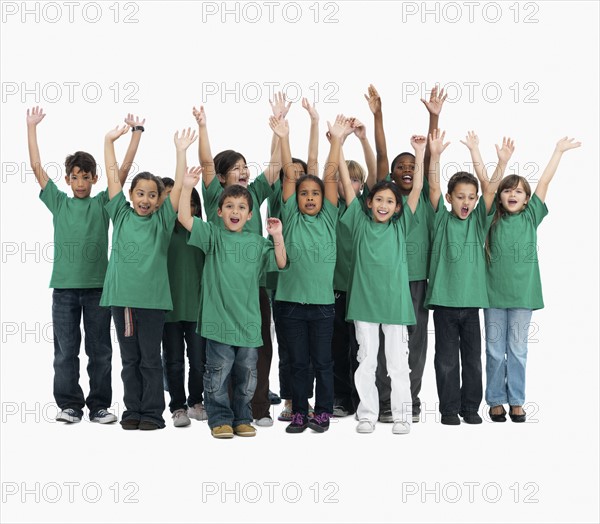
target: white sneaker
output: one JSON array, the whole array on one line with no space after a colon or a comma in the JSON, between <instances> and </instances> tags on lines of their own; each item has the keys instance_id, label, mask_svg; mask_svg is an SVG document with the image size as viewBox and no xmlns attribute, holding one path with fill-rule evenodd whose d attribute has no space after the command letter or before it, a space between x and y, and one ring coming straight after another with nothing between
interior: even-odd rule
<instances>
[{"instance_id":1,"label":"white sneaker","mask_svg":"<svg viewBox=\"0 0 600 524\"><path fill-rule=\"evenodd\" d=\"M204 421L209 420L205 409L202 403L198 403L187 409L189 410L187 413L188 417L200 421Z\"/></svg>"},{"instance_id":2,"label":"white sneaker","mask_svg":"<svg viewBox=\"0 0 600 524\"><path fill-rule=\"evenodd\" d=\"M255 424L260 427L269 427L273 426L273 420L270 416L266 416L255 420Z\"/></svg>"},{"instance_id":3,"label":"white sneaker","mask_svg":"<svg viewBox=\"0 0 600 524\"><path fill-rule=\"evenodd\" d=\"M100 409L93 414L90 419L91 422L96 422L102 424L107 424L112 423L117 421L117 417L115 415L104 409Z\"/></svg>"},{"instance_id":4,"label":"white sneaker","mask_svg":"<svg viewBox=\"0 0 600 524\"><path fill-rule=\"evenodd\" d=\"M190 418L184 409L177 409L172 415L173 423L175 427L183 427L187 426L191 424Z\"/></svg>"},{"instance_id":5,"label":"white sneaker","mask_svg":"<svg viewBox=\"0 0 600 524\"><path fill-rule=\"evenodd\" d=\"M366 419L361 419L363 420L360 420L355 430L359 433L370 433L374 432L375 428L375 424L372 422Z\"/></svg>"},{"instance_id":6,"label":"white sneaker","mask_svg":"<svg viewBox=\"0 0 600 524\"><path fill-rule=\"evenodd\" d=\"M408 422L404 422L398 421L399 422L394 422L392 430L393 435L394 434L408 434L410 431L410 425Z\"/></svg>"},{"instance_id":7,"label":"white sneaker","mask_svg":"<svg viewBox=\"0 0 600 524\"><path fill-rule=\"evenodd\" d=\"M69 409L62 410L57 416L55 420L58 421L70 423L77 423L81 422L81 418L73 408L67 408Z\"/></svg>"}]
</instances>

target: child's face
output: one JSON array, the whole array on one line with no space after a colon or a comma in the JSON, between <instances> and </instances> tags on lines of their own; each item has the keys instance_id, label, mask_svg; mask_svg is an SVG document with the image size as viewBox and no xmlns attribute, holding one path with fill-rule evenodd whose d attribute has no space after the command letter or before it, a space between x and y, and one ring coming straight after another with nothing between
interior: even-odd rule
<instances>
[{"instance_id":1,"label":"child's face","mask_svg":"<svg viewBox=\"0 0 600 524\"><path fill-rule=\"evenodd\" d=\"M162 193L161 193L156 209L160 208L160 207L164 202L170 194L173 188L173 186L166 186Z\"/></svg>"},{"instance_id":2,"label":"child's face","mask_svg":"<svg viewBox=\"0 0 600 524\"><path fill-rule=\"evenodd\" d=\"M516 188L506 188L499 194L502 207L510 214L522 212L528 202L529 198L526 193L522 183L520 181Z\"/></svg>"},{"instance_id":3,"label":"child's face","mask_svg":"<svg viewBox=\"0 0 600 524\"><path fill-rule=\"evenodd\" d=\"M452 192L446 194L446 200L451 204L452 212L453 214L463 220L469 216L477 204L477 188L473 184L467 183L457 183Z\"/></svg>"},{"instance_id":4,"label":"child's face","mask_svg":"<svg viewBox=\"0 0 600 524\"><path fill-rule=\"evenodd\" d=\"M67 183L72 189L74 197L83 199L90 196L92 187L97 181L97 176L92 176L92 174L81 170L77 166L72 169L71 174L65 177Z\"/></svg>"},{"instance_id":5,"label":"child's face","mask_svg":"<svg viewBox=\"0 0 600 524\"><path fill-rule=\"evenodd\" d=\"M357 180L351 179L351 183L354 191L355 196L357 197L361 194L364 184L359 180ZM341 180L339 180L338 183L338 193L340 197L340 198L344 199L345 197L344 188Z\"/></svg>"},{"instance_id":6,"label":"child's face","mask_svg":"<svg viewBox=\"0 0 600 524\"><path fill-rule=\"evenodd\" d=\"M134 188L130 190L130 199L135 212L140 216L148 216L154 212L159 206L159 197L157 183L153 180L140 179Z\"/></svg>"},{"instance_id":7,"label":"child's face","mask_svg":"<svg viewBox=\"0 0 600 524\"><path fill-rule=\"evenodd\" d=\"M301 183L297 191L297 199L298 207L301 213L311 216L317 215L321 210L323 202L323 196L320 185L313 180L308 180Z\"/></svg>"},{"instance_id":8,"label":"child's face","mask_svg":"<svg viewBox=\"0 0 600 524\"><path fill-rule=\"evenodd\" d=\"M413 185L413 179L415 168L415 163L412 157L408 155L403 155L398 160L394 166L394 170L391 174L392 179L400 188L404 192L411 192Z\"/></svg>"},{"instance_id":9,"label":"child's face","mask_svg":"<svg viewBox=\"0 0 600 524\"><path fill-rule=\"evenodd\" d=\"M367 201L368 208L372 210L373 219L375 222L384 223L389 221L395 213L399 212L400 208L400 204L398 203L394 194L390 189L385 189L376 193Z\"/></svg>"},{"instance_id":10,"label":"child's face","mask_svg":"<svg viewBox=\"0 0 600 524\"><path fill-rule=\"evenodd\" d=\"M246 164L241 157L234 165L225 175L225 178L221 177L222 182L224 182L224 186L227 187L233 185L240 185L244 187L248 187L249 177L249 172L248 168Z\"/></svg>"},{"instance_id":11,"label":"child's face","mask_svg":"<svg viewBox=\"0 0 600 524\"><path fill-rule=\"evenodd\" d=\"M249 209L249 205L247 199L243 197L226 197L220 209L218 209L218 216L221 217L225 226L229 231L236 232L241 232L245 224L251 218L252 213Z\"/></svg>"}]
</instances>

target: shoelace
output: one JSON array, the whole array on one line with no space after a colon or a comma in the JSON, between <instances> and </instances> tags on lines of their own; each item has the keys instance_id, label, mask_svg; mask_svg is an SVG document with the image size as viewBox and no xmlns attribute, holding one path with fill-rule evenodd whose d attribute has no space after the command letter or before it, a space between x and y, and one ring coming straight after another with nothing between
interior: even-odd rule
<instances>
[{"instance_id":1,"label":"shoelace","mask_svg":"<svg viewBox=\"0 0 600 524\"><path fill-rule=\"evenodd\" d=\"M319 414L314 417L317 422L320 423L324 423L328 422L330 418L330 414L326 413L323 413Z\"/></svg>"},{"instance_id":2,"label":"shoelace","mask_svg":"<svg viewBox=\"0 0 600 524\"><path fill-rule=\"evenodd\" d=\"M97 411L95 416L100 418L105 416L109 414L108 411L104 409L101 409Z\"/></svg>"},{"instance_id":3,"label":"shoelace","mask_svg":"<svg viewBox=\"0 0 600 524\"><path fill-rule=\"evenodd\" d=\"M295 413L292 418L292 424L299 425L303 425L304 423L304 416L300 413Z\"/></svg>"}]
</instances>

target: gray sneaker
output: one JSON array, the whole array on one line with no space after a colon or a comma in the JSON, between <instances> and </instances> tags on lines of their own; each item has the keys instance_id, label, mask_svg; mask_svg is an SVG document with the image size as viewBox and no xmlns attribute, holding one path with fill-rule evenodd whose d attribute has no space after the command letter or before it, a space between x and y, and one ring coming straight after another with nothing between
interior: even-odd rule
<instances>
[{"instance_id":1,"label":"gray sneaker","mask_svg":"<svg viewBox=\"0 0 600 524\"><path fill-rule=\"evenodd\" d=\"M77 423L81 422L81 418L75 410L71 408L63 410L56 416L56 421L59 421L69 423Z\"/></svg>"},{"instance_id":2,"label":"gray sneaker","mask_svg":"<svg viewBox=\"0 0 600 524\"><path fill-rule=\"evenodd\" d=\"M198 403L189 408L187 413L188 417L200 421L204 421L209 420L204 406L202 403Z\"/></svg>"},{"instance_id":3,"label":"gray sneaker","mask_svg":"<svg viewBox=\"0 0 600 524\"><path fill-rule=\"evenodd\" d=\"M190 425L191 423L190 419L187 414L185 409L177 409L172 415L174 427L184 427Z\"/></svg>"}]
</instances>

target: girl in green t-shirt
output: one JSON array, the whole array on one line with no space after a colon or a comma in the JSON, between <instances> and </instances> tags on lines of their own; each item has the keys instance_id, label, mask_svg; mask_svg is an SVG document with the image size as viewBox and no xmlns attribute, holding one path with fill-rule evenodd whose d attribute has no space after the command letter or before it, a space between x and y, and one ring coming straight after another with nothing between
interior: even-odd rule
<instances>
[{"instance_id":1,"label":"girl in green t-shirt","mask_svg":"<svg viewBox=\"0 0 600 524\"><path fill-rule=\"evenodd\" d=\"M486 241L487 267L487 286L490 308L484 310L486 337L486 401L490 408L489 412L492 422L506 422L504 403L510 405L509 416L513 422L525 422L526 416L523 406L525 399L525 382L527 351L527 342L532 310L544 308L537 254L537 228L548 212L544 201L549 184L555 173L563 153L568 150L579 147L580 143L566 137L558 142L551 158L538 183L534 195L526 179L517 175L508 175L499 185L496 197L496 212Z\"/></svg>"}]
</instances>

